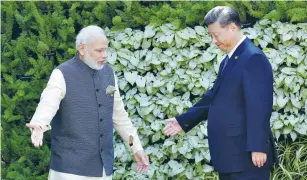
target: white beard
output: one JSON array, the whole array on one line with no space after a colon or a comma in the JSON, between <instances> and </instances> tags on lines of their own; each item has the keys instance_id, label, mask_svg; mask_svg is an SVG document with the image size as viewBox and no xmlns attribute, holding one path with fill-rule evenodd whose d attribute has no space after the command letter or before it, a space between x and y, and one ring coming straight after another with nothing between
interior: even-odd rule
<instances>
[{"instance_id":1,"label":"white beard","mask_svg":"<svg viewBox=\"0 0 307 180\"><path fill-rule=\"evenodd\" d=\"M91 57L87 51L85 51L84 59L84 63L86 64L91 68L95 70L101 70L103 68L103 64L101 65L96 62L101 61L103 60L95 60Z\"/></svg>"}]
</instances>

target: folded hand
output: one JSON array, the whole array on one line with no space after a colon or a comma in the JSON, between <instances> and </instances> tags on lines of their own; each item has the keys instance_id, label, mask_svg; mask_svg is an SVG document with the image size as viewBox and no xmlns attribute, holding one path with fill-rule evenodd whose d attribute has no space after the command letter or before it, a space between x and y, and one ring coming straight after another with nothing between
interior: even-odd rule
<instances>
[{"instance_id":1,"label":"folded hand","mask_svg":"<svg viewBox=\"0 0 307 180\"><path fill-rule=\"evenodd\" d=\"M252 152L252 160L254 165L259 167L259 168L263 166L267 159L267 157L266 153L258 152Z\"/></svg>"},{"instance_id":2,"label":"folded hand","mask_svg":"<svg viewBox=\"0 0 307 180\"><path fill-rule=\"evenodd\" d=\"M43 145L43 134L44 132L40 126L35 124L26 124L27 127L30 128L31 132L31 137L32 143L35 147L39 147Z\"/></svg>"}]
</instances>

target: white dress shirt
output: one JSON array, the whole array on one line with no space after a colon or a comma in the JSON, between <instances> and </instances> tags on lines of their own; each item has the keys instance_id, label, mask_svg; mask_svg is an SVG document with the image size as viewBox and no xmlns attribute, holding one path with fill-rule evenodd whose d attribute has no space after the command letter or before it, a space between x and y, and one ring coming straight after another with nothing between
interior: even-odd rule
<instances>
[{"instance_id":1,"label":"white dress shirt","mask_svg":"<svg viewBox=\"0 0 307 180\"><path fill-rule=\"evenodd\" d=\"M242 37L236 45L228 54L229 60L237 48L246 38L246 37L244 34Z\"/></svg>"},{"instance_id":2,"label":"white dress shirt","mask_svg":"<svg viewBox=\"0 0 307 180\"><path fill-rule=\"evenodd\" d=\"M66 87L65 80L62 73L59 69L55 69L52 73L46 87L43 91L41 95L40 101L32 118L30 124L38 124L45 131L51 129L50 123L52 119L55 115L58 109L61 101L65 97L66 91ZM129 136L132 135L133 137L133 145L131 148L132 152L135 153L140 150L143 150L141 143L136 130L128 116L128 114L124 108L124 104L120 95L116 76L114 73L115 79L115 86L116 90L114 93L113 121L114 127L124 141L127 146L129 140ZM72 180L70 179L79 180L89 180L87 179L96 180L101 180L112 179L112 176L105 177L105 172L103 168L104 177L88 177L70 174L55 171L50 168L48 180L53 180Z\"/></svg>"}]
</instances>

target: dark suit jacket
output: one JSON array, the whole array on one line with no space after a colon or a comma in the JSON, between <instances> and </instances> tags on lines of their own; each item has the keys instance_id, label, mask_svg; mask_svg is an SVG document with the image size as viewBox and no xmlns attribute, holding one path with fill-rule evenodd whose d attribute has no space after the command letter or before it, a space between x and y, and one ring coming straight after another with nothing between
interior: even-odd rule
<instances>
[{"instance_id":1,"label":"dark suit jacket","mask_svg":"<svg viewBox=\"0 0 307 180\"><path fill-rule=\"evenodd\" d=\"M228 62L223 72L221 72L225 60L221 63L219 73L212 89L208 90L204 95L200 101L199 101L185 113L176 117L183 130L187 132L203 120L208 119L208 140L212 163L216 171L223 173L238 172L247 170L255 167L252 162L251 152L263 152L267 153L267 161L263 168L271 167L274 163L278 163L278 159L270 126L270 119L272 111L273 99L273 75L271 66L264 53L247 38L237 48Z\"/></svg>"}]
</instances>

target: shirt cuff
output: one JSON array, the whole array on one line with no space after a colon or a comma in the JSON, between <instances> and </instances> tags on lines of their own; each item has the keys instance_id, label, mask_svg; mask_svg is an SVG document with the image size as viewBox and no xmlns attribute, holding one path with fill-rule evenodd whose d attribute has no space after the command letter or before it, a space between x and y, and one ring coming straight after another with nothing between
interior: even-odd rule
<instances>
[{"instance_id":1,"label":"shirt cuff","mask_svg":"<svg viewBox=\"0 0 307 180\"><path fill-rule=\"evenodd\" d=\"M128 149L131 149L133 153L134 154L139 151L144 150L141 144L141 140L140 142L138 135L137 137L135 137L133 141L133 145L128 147L130 148Z\"/></svg>"},{"instance_id":2,"label":"shirt cuff","mask_svg":"<svg viewBox=\"0 0 307 180\"><path fill-rule=\"evenodd\" d=\"M49 124L47 125L43 124L39 122L30 122L30 124L37 125L41 126L40 127L43 131L44 132L50 130L51 130L51 126Z\"/></svg>"}]
</instances>

